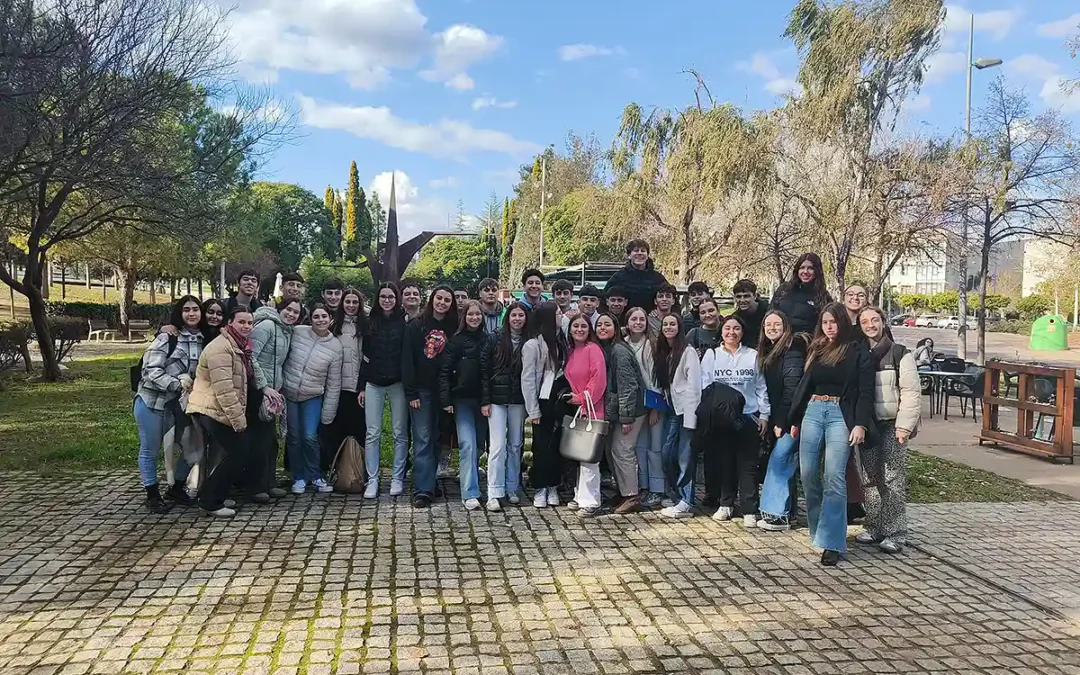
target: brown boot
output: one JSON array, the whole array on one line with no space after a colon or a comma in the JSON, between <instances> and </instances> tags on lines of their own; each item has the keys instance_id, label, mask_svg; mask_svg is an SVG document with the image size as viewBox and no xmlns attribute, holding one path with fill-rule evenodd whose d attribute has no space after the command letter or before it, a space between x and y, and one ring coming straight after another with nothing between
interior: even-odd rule
<instances>
[{"instance_id":1,"label":"brown boot","mask_svg":"<svg viewBox=\"0 0 1080 675\"><path fill-rule=\"evenodd\" d=\"M633 513L639 510L639 499L637 495L624 498L616 508L613 513L621 515Z\"/></svg>"}]
</instances>

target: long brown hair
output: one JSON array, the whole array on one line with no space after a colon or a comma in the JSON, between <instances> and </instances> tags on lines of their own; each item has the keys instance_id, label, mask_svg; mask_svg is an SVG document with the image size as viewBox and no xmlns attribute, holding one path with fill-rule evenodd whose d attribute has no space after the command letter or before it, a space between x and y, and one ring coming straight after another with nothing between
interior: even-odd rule
<instances>
[{"instance_id":1,"label":"long brown hair","mask_svg":"<svg viewBox=\"0 0 1080 675\"><path fill-rule=\"evenodd\" d=\"M763 318L761 335L758 348L758 370L763 372L782 357L792 345L794 338L790 320L785 313L779 310L774 309L767 312ZM779 317L782 323L783 329L782 335L774 342L765 335L763 322L773 315Z\"/></svg>"},{"instance_id":2,"label":"long brown hair","mask_svg":"<svg viewBox=\"0 0 1080 675\"><path fill-rule=\"evenodd\" d=\"M829 366L835 366L846 356L855 339L855 333L845 308L840 302L832 302L825 306L820 313L816 325L814 338L809 347L805 364L805 370L809 370L813 364L819 361L823 364ZM837 325L837 331L835 339L831 341L825 336L822 327L823 316L827 313L832 317Z\"/></svg>"},{"instance_id":3,"label":"long brown hair","mask_svg":"<svg viewBox=\"0 0 1080 675\"><path fill-rule=\"evenodd\" d=\"M678 371L679 364L688 345L688 342L684 333L684 326L682 318L679 314L675 313L665 316L661 323L661 329L656 337L653 348L654 370L654 379L657 385L663 390L669 389ZM675 337L670 340L663 335L663 321L672 316L677 321L678 331Z\"/></svg>"},{"instance_id":4,"label":"long brown hair","mask_svg":"<svg viewBox=\"0 0 1080 675\"><path fill-rule=\"evenodd\" d=\"M345 315L344 299L351 294L359 300L358 313L355 319L356 335L365 335L368 331L367 324L369 320L365 311L364 296L362 292L355 287L349 286L344 289L341 300L334 314L334 324L333 333L339 337L342 332L342 327L345 322Z\"/></svg>"}]
</instances>

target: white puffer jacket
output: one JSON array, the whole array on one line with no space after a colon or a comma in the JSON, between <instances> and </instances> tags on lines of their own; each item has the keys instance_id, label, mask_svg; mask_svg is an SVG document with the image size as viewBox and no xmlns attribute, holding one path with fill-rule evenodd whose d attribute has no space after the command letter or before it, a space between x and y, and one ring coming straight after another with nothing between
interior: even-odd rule
<instances>
[{"instance_id":1,"label":"white puffer jacket","mask_svg":"<svg viewBox=\"0 0 1080 675\"><path fill-rule=\"evenodd\" d=\"M358 334L355 317L345 317L341 327L341 334L338 338L342 346L343 358L341 373L341 390L356 394L357 390L362 353L362 346L363 336Z\"/></svg>"},{"instance_id":2,"label":"white puffer jacket","mask_svg":"<svg viewBox=\"0 0 1080 675\"><path fill-rule=\"evenodd\" d=\"M310 326L294 326L290 351L284 365L284 379L283 394L289 401L300 402L324 395L321 418L323 425L332 423L336 415L341 390L343 353L342 345L338 338L331 334L319 338Z\"/></svg>"}]
</instances>

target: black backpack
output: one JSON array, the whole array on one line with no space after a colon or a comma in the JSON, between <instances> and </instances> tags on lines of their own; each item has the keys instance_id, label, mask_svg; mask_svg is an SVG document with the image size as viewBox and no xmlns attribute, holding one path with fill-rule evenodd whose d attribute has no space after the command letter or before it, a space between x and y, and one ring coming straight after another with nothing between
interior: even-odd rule
<instances>
[{"instance_id":1,"label":"black backpack","mask_svg":"<svg viewBox=\"0 0 1080 675\"><path fill-rule=\"evenodd\" d=\"M143 360L144 356L141 356L137 364L130 367L129 372L130 387L133 393L137 393L142 378ZM178 336L169 336L168 340L167 357L172 355L176 348L178 343Z\"/></svg>"}]
</instances>

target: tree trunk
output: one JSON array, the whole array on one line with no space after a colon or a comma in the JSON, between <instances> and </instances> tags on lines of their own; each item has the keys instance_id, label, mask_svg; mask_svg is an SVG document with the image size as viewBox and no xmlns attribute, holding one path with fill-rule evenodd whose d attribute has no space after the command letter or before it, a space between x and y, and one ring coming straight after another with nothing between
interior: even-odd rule
<instances>
[{"instance_id":1,"label":"tree trunk","mask_svg":"<svg viewBox=\"0 0 1080 675\"><path fill-rule=\"evenodd\" d=\"M52 283L52 276L51 267L48 261L47 256L43 256L44 263L42 267L43 281L42 287L41 287L43 299L48 300L50 293L50 287Z\"/></svg>"},{"instance_id":2,"label":"tree trunk","mask_svg":"<svg viewBox=\"0 0 1080 675\"><path fill-rule=\"evenodd\" d=\"M61 299L66 301L66 265L61 264Z\"/></svg>"},{"instance_id":3,"label":"tree trunk","mask_svg":"<svg viewBox=\"0 0 1080 675\"><path fill-rule=\"evenodd\" d=\"M90 290L91 286L91 268L88 260L85 264L85 271L86 275L85 282L85 287Z\"/></svg>"},{"instance_id":4,"label":"tree trunk","mask_svg":"<svg viewBox=\"0 0 1080 675\"><path fill-rule=\"evenodd\" d=\"M130 268L126 269L117 266L116 271L117 284L120 290L118 301L119 306L120 328L130 339L129 325L131 318L132 307L134 300L134 287L136 276L134 269Z\"/></svg>"},{"instance_id":5,"label":"tree trunk","mask_svg":"<svg viewBox=\"0 0 1080 675\"><path fill-rule=\"evenodd\" d=\"M155 274L151 271L149 284L150 302L152 304L156 304L156 300L157 278Z\"/></svg>"}]
</instances>

